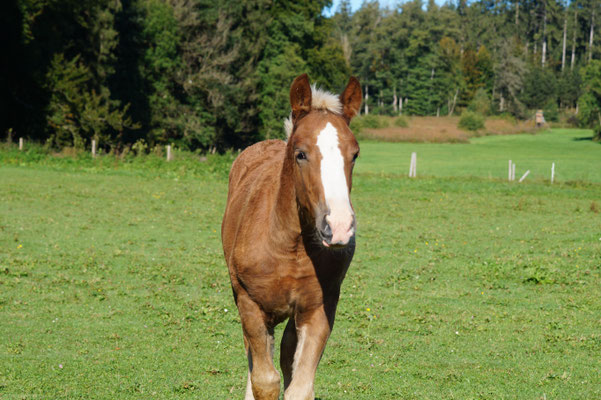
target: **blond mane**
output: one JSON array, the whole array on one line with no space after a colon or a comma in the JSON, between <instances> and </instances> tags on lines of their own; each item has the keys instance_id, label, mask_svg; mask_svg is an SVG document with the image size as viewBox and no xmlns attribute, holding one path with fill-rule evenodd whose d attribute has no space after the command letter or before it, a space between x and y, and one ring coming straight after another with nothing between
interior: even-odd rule
<instances>
[{"instance_id":1,"label":"blond mane","mask_svg":"<svg viewBox=\"0 0 601 400\"><path fill-rule=\"evenodd\" d=\"M338 96L330 92L317 88L314 83L311 87L312 94L311 109L314 110L322 110L340 114L342 113L343 108ZM293 126L291 115L284 120L284 128L288 139L292 132Z\"/></svg>"}]
</instances>

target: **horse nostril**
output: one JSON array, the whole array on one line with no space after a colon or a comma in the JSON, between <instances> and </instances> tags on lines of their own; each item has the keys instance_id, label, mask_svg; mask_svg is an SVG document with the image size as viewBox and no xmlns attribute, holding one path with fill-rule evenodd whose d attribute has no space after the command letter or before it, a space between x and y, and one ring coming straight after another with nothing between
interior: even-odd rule
<instances>
[{"instance_id":1,"label":"horse nostril","mask_svg":"<svg viewBox=\"0 0 601 400\"><path fill-rule=\"evenodd\" d=\"M324 238L327 242L330 242L332 238L333 234L332 235L332 230L325 218L322 221L322 227L321 232Z\"/></svg>"}]
</instances>

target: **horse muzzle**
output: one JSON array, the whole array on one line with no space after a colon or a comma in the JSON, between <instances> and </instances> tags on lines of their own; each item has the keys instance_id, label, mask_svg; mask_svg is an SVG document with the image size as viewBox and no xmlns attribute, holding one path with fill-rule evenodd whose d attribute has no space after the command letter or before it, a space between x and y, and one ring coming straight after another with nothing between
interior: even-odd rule
<instances>
[{"instance_id":1,"label":"horse muzzle","mask_svg":"<svg viewBox=\"0 0 601 400\"><path fill-rule=\"evenodd\" d=\"M322 240L322 244L326 247L331 248L344 247L349 244L351 240L354 236L356 231L356 220L354 214L347 215L342 218L339 216L334 216L331 214L326 214L320 221L318 225L318 230Z\"/></svg>"}]
</instances>

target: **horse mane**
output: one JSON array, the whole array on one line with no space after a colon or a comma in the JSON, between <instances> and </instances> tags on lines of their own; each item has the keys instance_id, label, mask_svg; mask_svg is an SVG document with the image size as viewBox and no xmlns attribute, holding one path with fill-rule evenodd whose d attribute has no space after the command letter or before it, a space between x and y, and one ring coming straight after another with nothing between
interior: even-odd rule
<instances>
[{"instance_id":1,"label":"horse mane","mask_svg":"<svg viewBox=\"0 0 601 400\"><path fill-rule=\"evenodd\" d=\"M312 97L311 106L311 110L320 110L329 111L338 114L342 113L343 108L338 96L332 93L316 87L315 83L311 87ZM292 118L292 113L290 116L284 120L284 128L286 133L286 137L289 138L292 132L293 127Z\"/></svg>"}]
</instances>

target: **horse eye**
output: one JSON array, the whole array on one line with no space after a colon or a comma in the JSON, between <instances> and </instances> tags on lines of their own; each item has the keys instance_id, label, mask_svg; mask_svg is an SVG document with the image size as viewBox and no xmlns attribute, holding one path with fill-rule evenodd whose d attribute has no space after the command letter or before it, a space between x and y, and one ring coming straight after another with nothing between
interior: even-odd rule
<instances>
[{"instance_id":1,"label":"horse eye","mask_svg":"<svg viewBox=\"0 0 601 400\"><path fill-rule=\"evenodd\" d=\"M354 154L352 161L354 163L358 157L359 156L359 152L358 152Z\"/></svg>"},{"instance_id":2,"label":"horse eye","mask_svg":"<svg viewBox=\"0 0 601 400\"><path fill-rule=\"evenodd\" d=\"M302 152L298 152L296 156L297 160L306 160L307 158L305 153L301 151Z\"/></svg>"}]
</instances>

